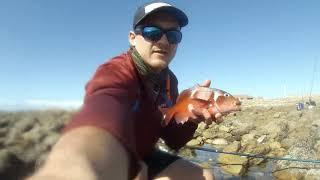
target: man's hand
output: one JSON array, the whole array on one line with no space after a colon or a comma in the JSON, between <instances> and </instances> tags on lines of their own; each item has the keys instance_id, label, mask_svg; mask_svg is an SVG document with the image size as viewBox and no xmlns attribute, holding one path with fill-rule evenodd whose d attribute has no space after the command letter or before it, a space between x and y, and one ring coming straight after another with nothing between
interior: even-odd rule
<instances>
[{"instance_id":1,"label":"man's hand","mask_svg":"<svg viewBox=\"0 0 320 180\"><path fill-rule=\"evenodd\" d=\"M80 127L63 134L50 153L46 162L42 168L31 177L30 177L25 180L68 180L72 179L83 180L112 179L128 179L128 169L129 163L126 150L120 142L108 132L99 128L88 126Z\"/></svg>"},{"instance_id":2,"label":"man's hand","mask_svg":"<svg viewBox=\"0 0 320 180\"><path fill-rule=\"evenodd\" d=\"M217 123L221 123L223 121L222 116L222 114L220 113L211 114L208 110L207 108L195 108L191 103L189 108L194 115L192 118L196 120L197 123L204 121L208 125L212 124L213 121ZM198 85L192 95L193 98L198 99L204 100L207 101L214 97L213 91L212 91L209 89L211 82L210 80L205 80L202 84Z\"/></svg>"}]
</instances>

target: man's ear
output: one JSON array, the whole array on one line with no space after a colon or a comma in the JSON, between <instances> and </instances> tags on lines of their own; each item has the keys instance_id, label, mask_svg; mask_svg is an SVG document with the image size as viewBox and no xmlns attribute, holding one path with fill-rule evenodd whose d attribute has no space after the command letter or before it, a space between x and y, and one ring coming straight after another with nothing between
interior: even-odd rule
<instances>
[{"instance_id":1,"label":"man's ear","mask_svg":"<svg viewBox=\"0 0 320 180\"><path fill-rule=\"evenodd\" d=\"M132 45L134 47L136 44L136 39L135 41L136 35L133 31L130 31L128 37L128 39L131 47Z\"/></svg>"}]
</instances>

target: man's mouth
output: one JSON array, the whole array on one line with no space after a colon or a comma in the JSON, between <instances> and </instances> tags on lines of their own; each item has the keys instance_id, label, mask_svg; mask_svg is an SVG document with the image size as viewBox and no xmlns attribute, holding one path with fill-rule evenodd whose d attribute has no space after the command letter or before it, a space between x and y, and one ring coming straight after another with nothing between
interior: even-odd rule
<instances>
[{"instance_id":1,"label":"man's mouth","mask_svg":"<svg viewBox=\"0 0 320 180\"><path fill-rule=\"evenodd\" d=\"M165 55L169 52L162 50L155 50L154 53L156 53Z\"/></svg>"}]
</instances>

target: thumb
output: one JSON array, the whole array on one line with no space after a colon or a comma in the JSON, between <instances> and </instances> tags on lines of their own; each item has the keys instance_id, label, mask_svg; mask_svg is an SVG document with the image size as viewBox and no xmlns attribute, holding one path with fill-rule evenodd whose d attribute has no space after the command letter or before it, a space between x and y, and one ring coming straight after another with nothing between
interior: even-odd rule
<instances>
[{"instance_id":1,"label":"thumb","mask_svg":"<svg viewBox=\"0 0 320 180\"><path fill-rule=\"evenodd\" d=\"M206 81L202 81L204 82L199 85L202 87L210 87L211 81L212 80L204 80Z\"/></svg>"}]
</instances>

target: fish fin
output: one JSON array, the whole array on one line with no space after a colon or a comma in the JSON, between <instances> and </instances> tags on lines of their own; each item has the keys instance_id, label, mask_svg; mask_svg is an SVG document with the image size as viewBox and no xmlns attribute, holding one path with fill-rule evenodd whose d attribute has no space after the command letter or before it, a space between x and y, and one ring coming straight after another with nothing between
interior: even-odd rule
<instances>
[{"instance_id":1,"label":"fish fin","mask_svg":"<svg viewBox=\"0 0 320 180\"><path fill-rule=\"evenodd\" d=\"M174 117L175 112L173 107L171 108L160 108L160 110L163 114L163 119L161 123L162 126L164 127L168 125L173 117Z\"/></svg>"},{"instance_id":2,"label":"fish fin","mask_svg":"<svg viewBox=\"0 0 320 180\"><path fill-rule=\"evenodd\" d=\"M182 100L190 97L191 95L192 89L188 88L190 89L186 89L181 92L177 98L176 102L178 103L178 102L182 101Z\"/></svg>"},{"instance_id":3,"label":"fish fin","mask_svg":"<svg viewBox=\"0 0 320 180\"><path fill-rule=\"evenodd\" d=\"M189 116L187 114L183 113L176 113L174 117L176 122L179 124L180 123L184 124L187 120L188 122Z\"/></svg>"}]
</instances>

